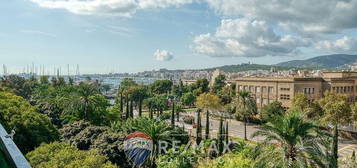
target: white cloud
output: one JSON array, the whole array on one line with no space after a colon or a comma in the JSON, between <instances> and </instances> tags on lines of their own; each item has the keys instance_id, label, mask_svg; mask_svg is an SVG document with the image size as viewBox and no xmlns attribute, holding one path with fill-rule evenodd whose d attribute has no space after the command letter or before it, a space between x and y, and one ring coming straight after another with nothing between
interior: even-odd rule
<instances>
[{"instance_id":1,"label":"white cloud","mask_svg":"<svg viewBox=\"0 0 357 168\"><path fill-rule=\"evenodd\" d=\"M139 0L139 5L140 7L145 9L146 8L165 8L173 6L175 7L179 7L179 6L192 3L195 0Z\"/></svg>"},{"instance_id":2,"label":"white cloud","mask_svg":"<svg viewBox=\"0 0 357 168\"><path fill-rule=\"evenodd\" d=\"M138 9L155 8L165 8L173 6L178 6L183 5L188 3L192 3L192 0L29 0L35 3L42 7L47 8L52 8L65 9L72 13L86 15L110 15L128 17L132 16Z\"/></svg>"},{"instance_id":3,"label":"white cloud","mask_svg":"<svg viewBox=\"0 0 357 168\"><path fill-rule=\"evenodd\" d=\"M222 20L221 24L214 34L203 34L194 38L194 50L198 53L214 57L258 57L270 55L271 56L284 56L299 53L299 47L307 47L311 44L309 40L289 35L280 36L274 32L272 28L264 21L244 19L229 19L225 20Z\"/></svg>"},{"instance_id":4,"label":"white cloud","mask_svg":"<svg viewBox=\"0 0 357 168\"><path fill-rule=\"evenodd\" d=\"M332 33L346 29L353 28L357 28L357 0L206 0L210 7L216 11L219 14L226 16L237 16L267 21L268 23L283 24L287 24L293 27L297 27L304 32L309 32Z\"/></svg>"},{"instance_id":5,"label":"white cloud","mask_svg":"<svg viewBox=\"0 0 357 168\"><path fill-rule=\"evenodd\" d=\"M159 61L169 61L173 59L173 54L171 52L164 50L157 49L155 53L154 54L155 59Z\"/></svg>"},{"instance_id":6,"label":"white cloud","mask_svg":"<svg viewBox=\"0 0 357 168\"><path fill-rule=\"evenodd\" d=\"M357 39L352 38L345 36L341 38L333 41L334 40L328 40L322 41L316 44L316 48L326 52L335 53L342 53L357 54Z\"/></svg>"},{"instance_id":7,"label":"white cloud","mask_svg":"<svg viewBox=\"0 0 357 168\"><path fill-rule=\"evenodd\" d=\"M103 15L112 15L127 16L131 16L136 10L138 6L137 2L134 0L88 0L84 1L80 0L69 0L71 1L63 0L30 0L35 3L36 3L40 6L46 8L54 8L65 9L73 13L78 14L90 15L94 14Z\"/></svg>"}]
</instances>

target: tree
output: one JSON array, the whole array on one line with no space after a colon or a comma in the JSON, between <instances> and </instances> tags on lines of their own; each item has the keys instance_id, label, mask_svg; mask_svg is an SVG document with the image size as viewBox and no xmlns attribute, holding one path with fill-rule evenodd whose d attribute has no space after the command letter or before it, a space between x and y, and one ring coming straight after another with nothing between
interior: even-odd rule
<instances>
[{"instance_id":1,"label":"tree","mask_svg":"<svg viewBox=\"0 0 357 168\"><path fill-rule=\"evenodd\" d=\"M261 119L264 121L268 121L273 119L277 117L278 116L283 116L285 113L285 111L283 107L281 102L275 101L271 103L270 103L262 108L261 113Z\"/></svg>"},{"instance_id":2,"label":"tree","mask_svg":"<svg viewBox=\"0 0 357 168\"><path fill-rule=\"evenodd\" d=\"M194 102L195 104L195 99L196 99L194 95L192 94L194 93L188 92L184 94L181 98L181 102L185 105L189 106L193 106Z\"/></svg>"},{"instance_id":3,"label":"tree","mask_svg":"<svg viewBox=\"0 0 357 168\"><path fill-rule=\"evenodd\" d=\"M59 130L61 137L61 141L68 141L74 137L79 133L85 129L90 126L90 123L86 121L82 120L78 121L76 121L72 123L66 124Z\"/></svg>"},{"instance_id":4,"label":"tree","mask_svg":"<svg viewBox=\"0 0 357 168\"><path fill-rule=\"evenodd\" d=\"M203 93L197 98L196 102L197 106L201 109L206 110L206 121L205 138L208 139L209 137L209 125L210 127L209 118L209 110L219 110L217 109L221 108L221 99L217 96L211 93Z\"/></svg>"},{"instance_id":5,"label":"tree","mask_svg":"<svg viewBox=\"0 0 357 168\"><path fill-rule=\"evenodd\" d=\"M49 77L47 76L41 76L40 79L40 83L43 84L47 84L45 85L49 84Z\"/></svg>"},{"instance_id":6,"label":"tree","mask_svg":"<svg viewBox=\"0 0 357 168\"><path fill-rule=\"evenodd\" d=\"M57 86L62 86L66 85L66 83L64 77L58 77L57 82Z\"/></svg>"},{"instance_id":7,"label":"tree","mask_svg":"<svg viewBox=\"0 0 357 168\"><path fill-rule=\"evenodd\" d=\"M107 93L111 88L112 87L108 84L104 84L100 86L103 88L101 88L105 93L106 95Z\"/></svg>"},{"instance_id":8,"label":"tree","mask_svg":"<svg viewBox=\"0 0 357 168\"><path fill-rule=\"evenodd\" d=\"M143 116L142 115L142 106L144 99L146 99L149 95L147 87L143 86L136 86L131 88L131 96L134 102L135 101L138 105L138 109L139 117Z\"/></svg>"},{"instance_id":9,"label":"tree","mask_svg":"<svg viewBox=\"0 0 357 168\"><path fill-rule=\"evenodd\" d=\"M158 94L166 94L172 90L173 82L170 80L158 80L156 81L151 84L150 83L150 88L153 93Z\"/></svg>"},{"instance_id":10,"label":"tree","mask_svg":"<svg viewBox=\"0 0 357 168\"><path fill-rule=\"evenodd\" d=\"M89 84L85 83L81 83L78 87L77 91L68 96L64 102L63 100L64 110L65 114L78 119L83 119L89 121L94 124L100 125L109 122L107 107L109 107L109 103L107 99L100 93L98 88L94 85Z\"/></svg>"},{"instance_id":11,"label":"tree","mask_svg":"<svg viewBox=\"0 0 357 168\"><path fill-rule=\"evenodd\" d=\"M128 167L129 164L126 158L123 148L123 140L127 133L123 133L119 131L113 132L109 127L105 127L101 126L101 127L90 125L90 122L81 121L77 121L70 124L66 124L60 131L62 137L62 141L66 142L82 150L89 150L93 149L97 150L101 154L107 156L110 161L116 164L121 167Z\"/></svg>"},{"instance_id":12,"label":"tree","mask_svg":"<svg viewBox=\"0 0 357 168\"><path fill-rule=\"evenodd\" d=\"M5 128L10 133L12 129L16 131L14 138L15 142L22 152L26 153L32 150L36 147L43 143L48 143L53 141L58 140L59 136L57 129L52 125L48 117L41 114L37 113L35 107L31 106L26 100L21 97L13 95L14 94L4 92L0 92L0 122Z\"/></svg>"},{"instance_id":13,"label":"tree","mask_svg":"<svg viewBox=\"0 0 357 168\"><path fill-rule=\"evenodd\" d=\"M213 86L212 87L212 91L217 94L221 91L226 84L225 82L226 78L225 75L220 74L220 75L217 76L214 80Z\"/></svg>"},{"instance_id":14,"label":"tree","mask_svg":"<svg viewBox=\"0 0 357 168\"><path fill-rule=\"evenodd\" d=\"M225 88L224 86L220 92L219 91L219 96L222 100L223 105L224 104L228 104L231 103L236 94L234 89L230 86L225 86Z\"/></svg>"},{"instance_id":15,"label":"tree","mask_svg":"<svg viewBox=\"0 0 357 168\"><path fill-rule=\"evenodd\" d=\"M175 109L177 122L179 122L180 114L181 112L185 112L185 111L181 105L180 104L176 104L178 105L175 105Z\"/></svg>"},{"instance_id":16,"label":"tree","mask_svg":"<svg viewBox=\"0 0 357 168\"><path fill-rule=\"evenodd\" d=\"M205 93L209 92L209 81L205 78L203 79L198 79L195 84L196 89L199 89L200 93Z\"/></svg>"},{"instance_id":17,"label":"tree","mask_svg":"<svg viewBox=\"0 0 357 168\"><path fill-rule=\"evenodd\" d=\"M152 138L153 142L152 154L151 161L151 166L154 166L159 153L159 142L162 141L171 139L171 135L172 127L164 121L156 121L151 119L145 118L141 117L143 118L138 118L128 122L131 122L131 124L127 122L126 125L131 127L132 131L132 132L137 131L143 132L150 136Z\"/></svg>"},{"instance_id":18,"label":"tree","mask_svg":"<svg viewBox=\"0 0 357 168\"><path fill-rule=\"evenodd\" d=\"M323 123L328 124L332 124L334 128L333 129L332 153L332 159L331 157L330 167L332 167L337 168L338 166L338 127L339 124L346 124L350 123L352 114L351 109L347 101L347 96L345 95L338 94L328 91L326 92L325 93L325 97L319 100L319 104L323 110L322 121Z\"/></svg>"},{"instance_id":19,"label":"tree","mask_svg":"<svg viewBox=\"0 0 357 168\"><path fill-rule=\"evenodd\" d=\"M66 140L65 141L81 150L86 150L90 149L93 144L94 141L101 136L104 132L108 132L109 130L109 128L108 127L100 126L91 126L91 125L87 127L74 136Z\"/></svg>"},{"instance_id":20,"label":"tree","mask_svg":"<svg viewBox=\"0 0 357 168\"><path fill-rule=\"evenodd\" d=\"M152 119L153 119L153 112L156 107L156 98L154 97L150 97L152 98L145 99L144 102L145 106L149 109L149 118Z\"/></svg>"},{"instance_id":21,"label":"tree","mask_svg":"<svg viewBox=\"0 0 357 168\"><path fill-rule=\"evenodd\" d=\"M124 98L125 100L124 96L127 97L128 97L128 94L124 95L124 92L128 93L127 92L126 90L130 88L131 87L137 86L137 83L131 78L124 78L121 82L118 89L118 94L120 101L120 108L123 113L124 105ZM127 99L126 101L128 101Z\"/></svg>"},{"instance_id":22,"label":"tree","mask_svg":"<svg viewBox=\"0 0 357 168\"><path fill-rule=\"evenodd\" d=\"M103 168L116 168L116 166L106 160L108 159L103 155L99 154L96 150L88 151L81 151L67 144L58 142L48 144L44 144L34 150L26 155L32 167L37 168L73 168L80 167Z\"/></svg>"},{"instance_id":23,"label":"tree","mask_svg":"<svg viewBox=\"0 0 357 168\"><path fill-rule=\"evenodd\" d=\"M201 143L202 139L202 131L201 116L201 109L198 109L197 112L197 119L196 134L196 144L199 145Z\"/></svg>"},{"instance_id":24,"label":"tree","mask_svg":"<svg viewBox=\"0 0 357 168\"><path fill-rule=\"evenodd\" d=\"M20 96L28 100L30 99L33 90L37 85L37 81L26 80L25 78L14 75L8 75L10 76L5 76L1 78L0 82L0 86L2 87L6 87L12 89L16 95Z\"/></svg>"},{"instance_id":25,"label":"tree","mask_svg":"<svg viewBox=\"0 0 357 168\"><path fill-rule=\"evenodd\" d=\"M292 109L295 109L301 111L305 113L307 118L311 118L320 119L323 114L323 111L317 101L313 101L309 100L305 94L301 93L295 96L292 103Z\"/></svg>"},{"instance_id":26,"label":"tree","mask_svg":"<svg viewBox=\"0 0 357 168\"><path fill-rule=\"evenodd\" d=\"M316 123L305 118L301 112L297 111L294 111L283 117L276 116L278 117L274 120L270 120L267 124L262 125L259 130L254 133L252 137L262 136L266 138L258 148L257 167L286 167L290 168L301 167L308 167L312 165L316 165L325 167L321 160L322 146L323 146L321 141L320 136L327 136L327 134L319 130L319 127ZM271 144L277 144L274 146Z\"/></svg>"},{"instance_id":27,"label":"tree","mask_svg":"<svg viewBox=\"0 0 357 168\"><path fill-rule=\"evenodd\" d=\"M221 155L223 154L224 143L225 139L224 141L225 138L224 133L225 135L225 130L223 122L223 119L224 118L220 117L219 128L218 134L217 137L218 144L217 142L218 150L218 154Z\"/></svg>"},{"instance_id":28,"label":"tree","mask_svg":"<svg viewBox=\"0 0 357 168\"><path fill-rule=\"evenodd\" d=\"M238 93L238 97L235 101L236 109L236 114L241 117L243 118L244 126L244 139L247 140L247 131L246 126L247 128L247 120L249 117L254 115L257 114L257 107L255 99L252 98L249 92L245 91L239 91Z\"/></svg>"}]
</instances>

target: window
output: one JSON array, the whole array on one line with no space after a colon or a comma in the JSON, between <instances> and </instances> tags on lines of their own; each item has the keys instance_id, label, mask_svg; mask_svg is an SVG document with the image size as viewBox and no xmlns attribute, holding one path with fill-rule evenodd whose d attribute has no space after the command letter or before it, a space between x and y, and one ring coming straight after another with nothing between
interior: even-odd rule
<instances>
[{"instance_id":1,"label":"window","mask_svg":"<svg viewBox=\"0 0 357 168\"><path fill-rule=\"evenodd\" d=\"M266 87L264 85L262 88L262 93L265 93L266 91Z\"/></svg>"},{"instance_id":2,"label":"window","mask_svg":"<svg viewBox=\"0 0 357 168\"><path fill-rule=\"evenodd\" d=\"M280 88L281 91L290 91L290 88Z\"/></svg>"},{"instance_id":3,"label":"window","mask_svg":"<svg viewBox=\"0 0 357 168\"><path fill-rule=\"evenodd\" d=\"M261 92L259 91L261 91L259 86L256 87L256 92L259 93Z\"/></svg>"},{"instance_id":4,"label":"window","mask_svg":"<svg viewBox=\"0 0 357 168\"><path fill-rule=\"evenodd\" d=\"M290 100L290 95L286 94L281 94L280 96L280 100Z\"/></svg>"},{"instance_id":5,"label":"window","mask_svg":"<svg viewBox=\"0 0 357 168\"><path fill-rule=\"evenodd\" d=\"M304 94L314 94L315 89L313 88L304 88Z\"/></svg>"},{"instance_id":6,"label":"window","mask_svg":"<svg viewBox=\"0 0 357 168\"><path fill-rule=\"evenodd\" d=\"M274 88L273 87L269 87L268 90L269 93L273 93L274 92Z\"/></svg>"},{"instance_id":7,"label":"window","mask_svg":"<svg viewBox=\"0 0 357 168\"><path fill-rule=\"evenodd\" d=\"M244 90L247 91L248 91L248 86L244 86Z\"/></svg>"},{"instance_id":8,"label":"window","mask_svg":"<svg viewBox=\"0 0 357 168\"><path fill-rule=\"evenodd\" d=\"M249 90L250 92L254 92L254 86L249 86Z\"/></svg>"},{"instance_id":9,"label":"window","mask_svg":"<svg viewBox=\"0 0 357 168\"><path fill-rule=\"evenodd\" d=\"M264 98L263 101L263 103L264 105L268 104L268 99Z\"/></svg>"},{"instance_id":10,"label":"window","mask_svg":"<svg viewBox=\"0 0 357 168\"><path fill-rule=\"evenodd\" d=\"M257 98L256 100L257 104L260 104L260 98Z\"/></svg>"},{"instance_id":11,"label":"window","mask_svg":"<svg viewBox=\"0 0 357 168\"><path fill-rule=\"evenodd\" d=\"M243 86L239 86L239 90L243 90Z\"/></svg>"}]
</instances>

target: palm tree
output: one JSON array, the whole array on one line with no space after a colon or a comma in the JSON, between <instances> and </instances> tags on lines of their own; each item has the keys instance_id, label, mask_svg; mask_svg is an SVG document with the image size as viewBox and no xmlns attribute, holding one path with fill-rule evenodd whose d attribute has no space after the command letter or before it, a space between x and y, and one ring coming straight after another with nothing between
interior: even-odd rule
<instances>
[{"instance_id":1,"label":"palm tree","mask_svg":"<svg viewBox=\"0 0 357 168\"><path fill-rule=\"evenodd\" d=\"M153 141L153 145L151 159L151 166L154 167L155 167L155 161L158 156L159 152L159 143L160 141L169 140L172 128L171 130L170 124L169 126L165 121L158 121L146 118L140 118L138 123L135 129L138 131L144 132L145 133L151 137Z\"/></svg>"},{"instance_id":2,"label":"palm tree","mask_svg":"<svg viewBox=\"0 0 357 168\"><path fill-rule=\"evenodd\" d=\"M236 113L237 115L242 117L243 118L244 126L244 139L247 140L247 119L251 116L257 113L257 108L255 100L251 97L250 92L246 91L239 91L238 93L238 97L235 101L234 103L236 107Z\"/></svg>"},{"instance_id":3,"label":"palm tree","mask_svg":"<svg viewBox=\"0 0 357 168\"><path fill-rule=\"evenodd\" d=\"M257 158L257 163L256 167L286 167L290 168L295 167L301 167L318 166L325 167L321 157L323 154L322 149L324 145L320 137L324 137L328 135L320 130L318 126L315 122L306 119L301 112L292 112L284 117L279 116L274 120L272 120L266 124L262 125L261 128L252 135L253 137L262 136L266 138L258 148L259 154Z\"/></svg>"}]
</instances>

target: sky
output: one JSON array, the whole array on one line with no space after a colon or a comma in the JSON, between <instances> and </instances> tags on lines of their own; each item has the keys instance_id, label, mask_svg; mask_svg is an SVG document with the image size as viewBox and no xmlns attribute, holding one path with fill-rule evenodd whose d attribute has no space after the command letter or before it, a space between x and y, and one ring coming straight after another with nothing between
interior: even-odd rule
<instances>
[{"instance_id":1,"label":"sky","mask_svg":"<svg viewBox=\"0 0 357 168\"><path fill-rule=\"evenodd\" d=\"M2 0L0 4L0 64L5 64L10 73L22 72L28 66L33 64L38 67L45 67L47 73L53 72L54 68L59 67L64 68L70 65L70 72L74 73L76 65L79 65L81 73L137 72L162 68L173 69L195 69L244 63L273 64L288 60L309 58L320 55L340 53L347 54L357 54L357 0L249 0L100 0Z\"/></svg>"}]
</instances>

